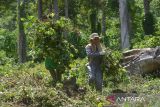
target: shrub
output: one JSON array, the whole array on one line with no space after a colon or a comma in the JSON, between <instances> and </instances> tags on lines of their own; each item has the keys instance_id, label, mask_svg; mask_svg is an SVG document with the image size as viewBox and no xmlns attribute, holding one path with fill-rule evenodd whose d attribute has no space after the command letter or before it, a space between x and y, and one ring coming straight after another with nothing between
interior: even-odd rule
<instances>
[{"instance_id":1,"label":"shrub","mask_svg":"<svg viewBox=\"0 0 160 107\"><path fill-rule=\"evenodd\" d=\"M104 84L105 86L109 86L111 83L111 87L112 86L116 87L119 83L123 82L126 83L124 82L128 83L129 82L129 78L127 77L127 73L125 69L120 65L120 60L122 55L121 54L119 51L113 51L109 49L106 49L106 53L103 60L104 61L102 66L105 77L104 75Z\"/></svg>"},{"instance_id":2,"label":"shrub","mask_svg":"<svg viewBox=\"0 0 160 107\"><path fill-rule=\"evenodd\" d=\"M74 46L67 41L63 34L71 26L70 21L64 18L60 18L60 19L56 21L52 18L55 15L51 14L50 16L51 18L46 21L44 22L39 21L35 18L33 17L29 17L29 21L27 25L28 26L33 29L32 30L32 31L27 32L32 40L30 43L33 53L35 53L35 55L32 55L33 57L38 55L42 56L42 61L44 57L46 60L46 67L50 72L52 76L56 74L59 74L54 78L57 78L60 82L61 80L61 73L62 75L67 67L68 67L74 56L72 53L76 51L75 50ZM51 63L52 67L47 65ZM30 24L31 23L33 24ZM49 67L51 68L48 68Z\"/></svg>"},{"instance_id":3,"label":"shrub","mask_svg":"<svg viewBox=\"0 0 160 107\"><path fill-rule=\"evenodd\" d=\"M73 52L75 58L84 58L86 54L85 53L85 46L87 45L88 39L86 35L83 35L85 34L81 32L77 29L73 29L73 31L68 34L67 38L68 42L72 44L72 46L73 44L76 50L76 52Z\"/></svg>"},{"instance_id":4,"label":"shrub","mask_svg":"<svg viewBox=\"0 0 160 107\"><path fill-rule=\"evenodd\" d=\"M144 39L139 41L140 42L136 41L134 43L133 48L149 48L147 47L153 48L157 46L160 46L160 36L155 36L149 35L151 36L145 36Z\"/></svg>"}]
</instances>

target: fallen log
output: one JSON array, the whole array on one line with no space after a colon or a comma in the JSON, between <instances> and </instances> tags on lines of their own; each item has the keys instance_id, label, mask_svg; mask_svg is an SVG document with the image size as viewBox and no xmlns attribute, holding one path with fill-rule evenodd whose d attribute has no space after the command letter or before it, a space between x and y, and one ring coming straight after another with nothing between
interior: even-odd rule
<instances>
[{"instance_id":1,"label":"fallen log","mask_svg":"<svg viewBox=\"0 0 160 107\"><path fill-rule=\"evenodd\" d=\"M158 71L156 70L160 70L160 47L156 47L158 48L148 48L138 49L134 49L127 51L123 52L123 56L122 63L124 64L122 64L127 71L131 74L136 74L138 73L143 74Z\"/></svg>"}]
</instances>

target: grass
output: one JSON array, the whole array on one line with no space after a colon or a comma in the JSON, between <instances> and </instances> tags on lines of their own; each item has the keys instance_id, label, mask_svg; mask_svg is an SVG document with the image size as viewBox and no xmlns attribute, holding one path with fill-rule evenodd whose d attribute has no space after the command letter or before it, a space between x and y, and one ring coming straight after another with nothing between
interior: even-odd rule
<instances>
[{"instance_id":1,"label":"grass","mask_svg":"<svg viewBox=\"0 0 160 107\"><path fill-rule=\"evenodd\" d=\"M69 106L75 106L79 105L84 106L91 106L95 105L94 102L95 100L92 101L91 99L95 99L95 97L99 94L95 92L95 93L89 96L90 92L87 94L79 93L77 92L74 96L70 97L66 94L62 83L59 83L55 86L52 85L52 81L51 77L49 73L45 68L43 63L41 64L25 63L27 64L22 65L18 65L11 68L10 66L5 66L1 67L0 76L0 83L1 81L0 88L0 106L3 107L23 106L36 107L50 107Z\"/></svg>"},{"instance_id":2,"label":"grass","mask_svg":"<svg viewBox=\"0 0 160 107\"><path fill-rule=\"evenodd\" d=\"M155 78L147 77L144 78L140 76L134 76L130 77L130 81L125 82L125 81L121 83L116 86L113 85L111 81L107 81L109 85L105 87L103 87L103 91L102 95L89 87L86 81L87 81L86 72L84 64L85 64L86 60L83 60L79 61L80 59L74 63L81 62L78 66L76 70L77 78L77 83L79 84L79 88L85 88L84 90L79 92L71 90L72 94L72 96L68 96L65 89L63 88L63 84L59 83L55 86L52 85L52 81L51 77L49 73L45 68L44 63L38 64L37 64L30 62L27 63L22 65L10 65L0 66L0 106L3 107L26 107L24 106L33 107L87 107L100 107L110 105L108 101L106 101L106 97L111 94L112 91L118 89L122 90L125 92L130 93L134 91L135 92L139 95L145 97L146 101L141 103L142 102L134 102L134 104L129 103L131 102L126 102L120 105L124 107L131 107L129 106L133 105L136 107L150 107L155 106L153 107L158 107L160 101L159 98L158 94L160 94L160 80L159 78ZM74 71L70 70L72 71L71 72L76 72ZM74 65L70 66L74 67ZM74 73L72 74L75 75Z\"/></svg>"}]
</instances>

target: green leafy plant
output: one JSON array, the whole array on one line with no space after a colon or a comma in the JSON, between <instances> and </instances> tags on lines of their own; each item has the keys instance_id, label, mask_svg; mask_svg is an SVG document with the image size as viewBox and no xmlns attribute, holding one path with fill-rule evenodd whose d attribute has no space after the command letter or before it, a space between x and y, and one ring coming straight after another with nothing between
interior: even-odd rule
<instances>
[{"instance_id":1,"label":"green leafy plant","mask_svg":"<svg viewBox=\"0 0 160 107\"><path fill-rule=\"evenodd\" d=\"M127 76L127 73L125 69L120 65L121 53L118 51L111 51L110 49L106 49L106 53L104 57L102 66L104 75L105 75L104 78L104 80L106 84L103 85L109 85L109 83L113 83L111 84L115 86L122 82L126 82L130 80L129 79Z\"/></svg>"},{"instance_id":2,"label":"green leafy plant","mask_svg":"<svg viewBox=\"0 0 160 107\"><path fill-rule=\"evenodd\" d=\"M74 55L75 60L77 58L84 58L86 56L85 51L85 46L87 45L88 39L87 35L86 34L84 35L85 34L79 31L81 30L77 29L73 29L73 31L69 33L68 32L67 38L68 42L72 44L73 46L74 44L74 49L75 47L76 51L73 50L72 54L73 52Z\"/></svg>"},{"instance_id":3,"label":"green leafy plant","mask_svg":"<svg viewBox=\"0 0 160 107\"><path fill-rule=\"evenodd\" d=\"M149 35L151 36L145 36L143 40L138 40L140 41L135 40L134 43L133 48L149 48L147 47L152 48L153 48L157 46L160 46L160 36L155 36Z\"/></svg>"},{"instance_id":4,"label":"green leafy plant","mask_svg":"<svg viewBox=\"0 0 160 107\"><path fill-rule=\"evenodd\" d=\"M70 66L69 65L71 61L74 56L72 53L76 51L75 50L74 45L70 44L67 40L64 35L63 36L64 31L68 30L71 26L71 25L69 20L62 17L60 20L55 21L53 18L54 15L50 14L52 15L49 15L47 20L43 22L44 21L39 21L33 17L29 17L29 21L26 26L31 26L29 27L33 29L29 31L29 35L32 40L30 43L32 49L31 50L35 55L42 56L37 58L43 58L39 60L41 60L45 59L46 61L45 63L46 67L50 72L53 78L53 79L57 78L59 79L55 81L61 81L61 76L65 71L66 68ZM56 74L59 77L55 77ZM32 56L34 56L33 54ZM33 24L30 24L31 23Z\"/></svg>"}]
</instances>

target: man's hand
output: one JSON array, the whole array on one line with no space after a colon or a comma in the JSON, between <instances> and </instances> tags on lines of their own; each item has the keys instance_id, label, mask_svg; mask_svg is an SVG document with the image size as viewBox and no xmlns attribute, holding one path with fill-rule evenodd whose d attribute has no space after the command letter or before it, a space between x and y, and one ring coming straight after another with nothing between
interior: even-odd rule
<instances>
[{"instance_id":1,"label":"man's hand","mask_svg":"<svg viewBox=\"0 0 160 107\"><path fill-rule=\"evenodd\" d=\"M105 55L105 51L101 51L100 54L101 55Z\"/></svg>"}]
</instances>

